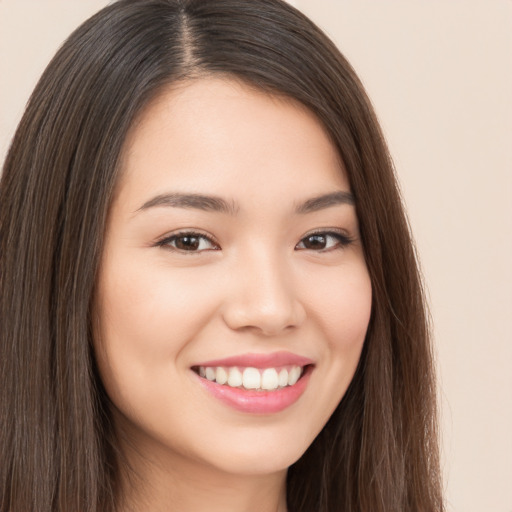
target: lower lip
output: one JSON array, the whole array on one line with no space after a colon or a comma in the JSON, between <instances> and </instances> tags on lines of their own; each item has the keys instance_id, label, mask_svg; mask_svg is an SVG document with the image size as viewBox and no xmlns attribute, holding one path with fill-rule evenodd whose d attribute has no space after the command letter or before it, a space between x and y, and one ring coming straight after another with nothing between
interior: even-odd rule
<instances>
[{"instance_id":1,"label":"lower lip","mask_svg":"<svg viewBox=\"0 0 512 512\"><path fill-rule=\"evenodd\" d=\"M225 404L241 412L257 414L268 414L280 412L292 405L301 397L307 386L313 368L309 366L305 368L303 376L294 385L285 387L281 389L273 391L256 391L230 387L226 385L221 385L196 375L204 389Z\"/></svg>"}]
</instances>

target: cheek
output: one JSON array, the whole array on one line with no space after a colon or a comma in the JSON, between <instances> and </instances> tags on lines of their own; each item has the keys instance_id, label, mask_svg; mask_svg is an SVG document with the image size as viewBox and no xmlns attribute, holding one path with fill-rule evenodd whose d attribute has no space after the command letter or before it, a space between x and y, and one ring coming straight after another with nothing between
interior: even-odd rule
<instances>
[{"instance_id":1,"label":"cheek","mask_svg":"<svg viewBox=\"0 0 512 512\"><path fill-rule=\"evenodd\" d=\"M205 289L200 271L193 273L182 269L173 272L157 264L143 265L134 257L128 260L116 259L115 266L106 261L98 284L97 307L99 322L95 345L96 357L104 384L114 403L129 403L134 397L142 395L141 400L153 400L158 382L164 382L167 390L171 379L177 386L181 385L178 361L188 344L209 320L215 309L215 300Z\"/></svg>"},{"instance_id":2,"label":"cheek","mask_svg":"<svg viewBox=\"0 0 512 512\"><path fill-rule=\"evenodd\" d=\"M324 343L320 350L322 354L321 360L325 362L319 370L324 388L325 403L319 417L328 412L323 419L325 423L341 400L351 382L359 362L370 318L372 305L372 291L371 282L364 262L360 261L343 272L337 273L323 283L310 295L311 301L315 303L314 315Z\"/></svg>"},{"instance_id":3,"label":"cheek","mask_svg":"<svg viewBox=\"0 0 512 512\"><path fill-rule=\"evenodd\" d=\"M347 351L355 351L359 353L363 344L370 319L372 303L372 287L368 272L363 262L359 262L341 272L328 276L323 280L317 280L316 285L309 293L310 310L317 320L317 325L321 326L330 351L342 352Z\"/></svg>"},{"instance_id":4,"label":"cheek","mask_svg":"<svg viewBox=\"0 0 512 512\"><path fill-rule=\"evenodd\" d=\"M200 272L174 271L166 271L155 266L130 266L123 268L118 266L114 269L106 269L105 274L109 276L100 287L98 300L102 326L102 338L109 341L122 335L126 342L130 340L130 347L141 352L175 352L180 349L180 340L188 340L209 317L214 309L214 299L203 287Z\"/></svg>"}]
</instances>

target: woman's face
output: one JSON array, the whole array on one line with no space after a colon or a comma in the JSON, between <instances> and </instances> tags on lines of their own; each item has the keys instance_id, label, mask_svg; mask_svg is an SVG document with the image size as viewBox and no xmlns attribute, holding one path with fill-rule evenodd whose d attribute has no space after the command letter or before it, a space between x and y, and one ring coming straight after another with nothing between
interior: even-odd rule
<instances>
[{"instance_id":1,"label":"woman's face","mask_svg":"<svg viewBox=\"0 0 512 512\"><path fill-rule=\"evenodd\" d=\"M342 398L354 374L366 334L371 308L371 286L359 236L358 223L346 173L333 145L318 120L302 106L226 79L204 78L167 90L145 110L129 135L123 153L122 174L108 222L96 300L98 323L95 351L102 379L115 408L115 426L146 459L181 464L201 465L236 474L262 474L281 471L298 459L318 434Z\"/></svg>"}]
</instances>

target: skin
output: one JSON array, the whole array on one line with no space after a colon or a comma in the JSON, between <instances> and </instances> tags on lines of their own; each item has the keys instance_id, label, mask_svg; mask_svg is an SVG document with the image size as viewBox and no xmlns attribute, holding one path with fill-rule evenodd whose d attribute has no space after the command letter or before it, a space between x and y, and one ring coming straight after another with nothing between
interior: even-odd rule
<instances>
[{"instance_id":1,"label":"skin","mask_svg":"<svg viewBox=\"0 0 512 512\"><path fill-rule=\"evenodd\" d=\"M296 205L317 196L338 191L351 192L342 162L320 122L307 109L292 100L269 95L231 79L204 77L168 88L145 110L126 140L122 162L122 173L108 221L96 299L97 327L95 350L102 380L114 406L114 421L126 457L134 472L123 474L123 510L238 512L286 511L285 482L287 468L301 456L325 424L349 386L360 356L371 311L371 287L359 234L354 204L335 204L307 213L296 213ZM204 391L191 367L199 362L248 353L266 354L283 350L310 358L316 363L306 390L297 402L277 414L253 414L236 411ZM234 211L222 212L150 203L155 197L176 192L212 195L224 198ZM206 236L194 250L179 249L171 235L184 231L198 231ZM337 230L352 242L344 246L331 234L311 244L308 234Z\"/></svg>"}]
</instances>

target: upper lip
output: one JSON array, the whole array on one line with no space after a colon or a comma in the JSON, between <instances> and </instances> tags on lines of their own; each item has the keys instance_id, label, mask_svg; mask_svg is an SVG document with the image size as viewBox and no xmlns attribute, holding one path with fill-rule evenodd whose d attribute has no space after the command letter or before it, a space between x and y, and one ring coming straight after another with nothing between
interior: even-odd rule
<instances>
[{"instance_id":1,"label":"upper lip","mask_svg":"<svg viewBox=\"0 0 512 512\"><path fill-rule=\"evenodd\" d=\"M271 353L266 354L250 353L232 356L226 358L206 361L199 363L193 366L212 367L231 367L235 366L240 367L268 368L272 367L289 366L304 366L314 364L314 361L306 357L289 352L283 351Z\"/></svg>"}]
</instances>

